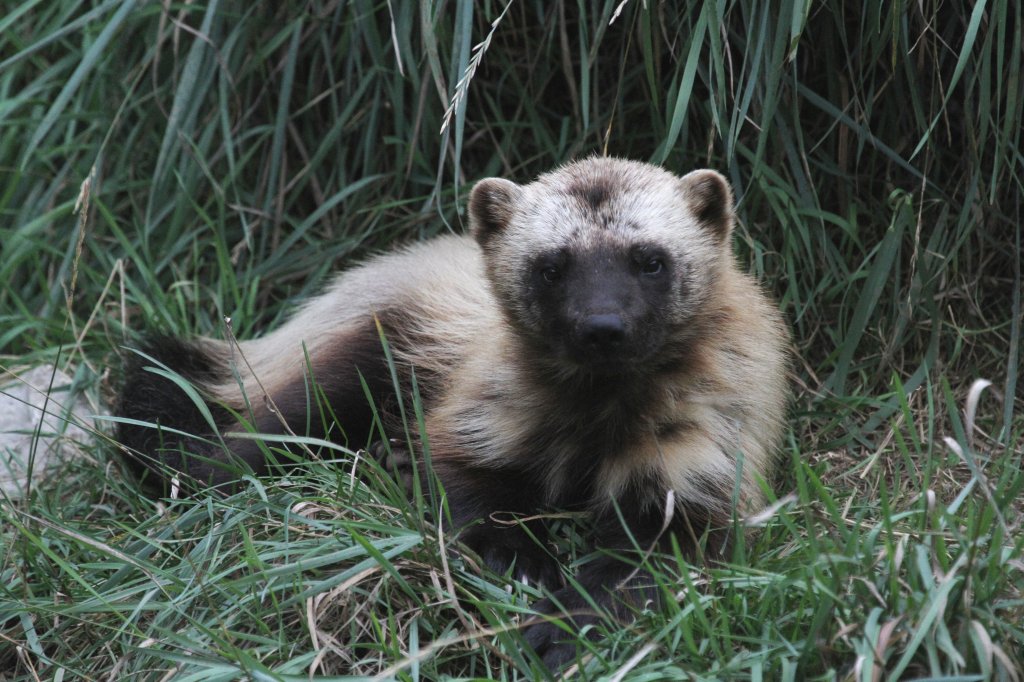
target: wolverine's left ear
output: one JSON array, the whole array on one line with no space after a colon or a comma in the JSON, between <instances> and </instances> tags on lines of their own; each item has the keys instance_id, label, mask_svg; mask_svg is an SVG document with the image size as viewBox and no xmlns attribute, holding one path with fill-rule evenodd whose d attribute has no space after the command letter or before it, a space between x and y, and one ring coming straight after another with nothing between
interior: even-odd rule
<instances>
[{"instance_id":1,"label":"wolverine's left ear","mask_svg":"<svg viewBox=\"0 0 1024 682\"><path fill-rule=\"evenodd\" d=\"M523 191L521 187L515 183L501 178L488 178L480 181L475 185L470 195L468 208L470 220L470 231L481 246L485 246L488 241L506 227L510 221L514 212L514 206L521 196Z\"/></svg>"},{"instance_id":2,"label":"wolverine's left ear","mask_svg":"<svg viewBox=\"0 0 1024 682\"><path fill-rule=\"evenodd\" d=\"M704 169L691 172L682 177L683 193L688 206L695 218L715 235L720 241L725 242L730 235L733 223L733 200L731 190L725 178L716 171Z\"/></svg>"}]
</instances>

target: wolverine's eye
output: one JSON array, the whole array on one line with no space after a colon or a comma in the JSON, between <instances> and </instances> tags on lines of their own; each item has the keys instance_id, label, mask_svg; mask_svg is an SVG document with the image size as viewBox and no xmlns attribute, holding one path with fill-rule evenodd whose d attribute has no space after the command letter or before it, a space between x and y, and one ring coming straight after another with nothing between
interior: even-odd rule
<instances>
[{"instance_id":1,"label":"wolverine's eye","mask_svg":"<svg viewBox=\"0 0 1024 682\"><path fill-rule=\"evenodd\" d=\"M561 277L561 272L558 267L551 265L547 265L541 271L541 275L544 281L549 284L552 284L558 281Z\"/></svg>"},{"instance_id":2,"label":"wolverine's eye","mask_svg":"<svg viewBox=\"0 0 1024 682\"><path fill-rule=\"evenodd\" d=\"M653 276L661 274L664 269L664 262L658 258L651 258L642 266L641 271L644 275Z\"/></svg>"}]
</instances>

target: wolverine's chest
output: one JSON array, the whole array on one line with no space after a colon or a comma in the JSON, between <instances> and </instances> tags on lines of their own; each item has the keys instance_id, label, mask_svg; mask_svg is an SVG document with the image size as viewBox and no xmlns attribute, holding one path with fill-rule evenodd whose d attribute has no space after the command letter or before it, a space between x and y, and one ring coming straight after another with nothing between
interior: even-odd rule
<instances>
[{"instance_id":1,"label":"wolverine's chest","mask_svg":"<svg viewBox=\"0 0 1024 682\"><path fill-rule=\"evenodd\" d=\"M470 373L474 381L453 387L448 400L442 401L433 421L438 436L451 439L451 453L473 467L517 473L516 480L526 480L530 495L547 505L564 508L591 506L597 499L606 499L638 479L647 480L660 469L656 440L659 430L671 429L673 403L656 383L614 378L554 386L550 378L498 367Z\"/></svg>"},{"instance_id":2,"label":"wolverine's chest","mask_svg":"<svg viewBox=\"0 0 1024 682\"><path fill-rule=\"evenodd\" d=\"M570 409L564 403L553 403L527 420L530 426L522 430L516 442L507 442L508 449L501 457L529 474L548 505L564 508L587 507L618 494L618 489L634 480L647 477L659 468L657 448L653 446L655 429L648 413L641 409L646 406L639 401L612 400L596 400L583 398Z\"/></svg>"}]
</instances>

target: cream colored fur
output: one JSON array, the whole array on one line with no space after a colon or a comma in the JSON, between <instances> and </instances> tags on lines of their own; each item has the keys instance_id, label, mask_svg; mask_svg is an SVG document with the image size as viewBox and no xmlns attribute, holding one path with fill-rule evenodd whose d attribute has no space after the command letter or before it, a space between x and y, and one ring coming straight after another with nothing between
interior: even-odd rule
<instances>
[{"instance_id":1,"label":"cream colored fur","mask_svg":"<svg viewBox=\"0 0 1024 682\"><path fill-rule=\"evenodd\" d=\"M740 480L741 507L757 507L763 498L757 478L768 477L781 434L788 393L785 379L787 335L780 315L755 282L736 265L731 248L731 196L722 178L711 171L698 171L682 178L646 164L612 159L589 159L554 171L523 187L504 180L483 181L477 191L512 202L500 206L507 224L488 246L487 260L472 236L445 236L379 256L338 276L321 295L309 301L282 327L262 338L241 343L241 355L222 340L206 342L221 357L230 356L251 401L265 389L270 395L304 370L304 345L313 361L344 341L348 329L377 314L400 310L405 325L390 331L397 361L440 377L441 397L427 412L427 431L436 452L480 466L500 467L514 459L541 471L551 500L575 478L566 467L574 444L570 436L554 438L547 452L528 451L538 432L567 433L564 420L582 418L523 370L539 360L526 353L510 318L530 322L538 313L520 291L523 268L540 251L553 248L586 249L598 240L626 245L641 237L667 248L693 281L686 297L673 301L672 319L683 328L711 330L694 343L693 361L678 370L648 380L654 400L636 439L620 455L602 460L594 506L604 506L643 471L674 490L678 501L698 504L727 515L735 480ZM610 217L600 230L591 224L594 215L572 189L589 183L609 188L602 214ZM709 191L724 188L726 219L719 233L696 217ZM234 380L206 388L228 404L242 405L241 387ZM611 411L581 417L614 425L617 415ZM658 437L660 425L684 425ZM477 434L471 443L457 434ZM502 310L498 299L514 308Z\"/></svg>"}]
</instances>

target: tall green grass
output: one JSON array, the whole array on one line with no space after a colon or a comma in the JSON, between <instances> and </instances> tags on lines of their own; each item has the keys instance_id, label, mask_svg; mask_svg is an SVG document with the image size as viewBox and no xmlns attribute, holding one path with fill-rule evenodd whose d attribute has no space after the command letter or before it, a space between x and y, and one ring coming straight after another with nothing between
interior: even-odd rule
<instances>
[{"instance_id":1,"label":"tall green grass","mask_svg":"<svg viewBox=\"0 0 1024 682\"><path fill-rule=\"evenodd\" d=\"M340 265L392 243L464 228L464 200L473 180L493 174L523 181L569 158L604 153L653 160L679 172L707 165L727 173L738 195L738 255L776 294L793 327L798 357L793 425L776 489L783 502L729 564L706 569L669 557L654 566L671 598L665 611L644 613L595 648L583 675L712 679L1011 679L1024 662L1024 575L1021 545L1021 208L1024 185L1021 7L1010 0L933 3L752 2L372 1L271 3L27 0L0 15L0 366L59 360L93 396L112 397L122 350L141 330L221 334L225 315L239 337L272 327ZM294 480L256 483L230 497L159 504L138 495L111 447L102 443L24 499L0 501L0 669L7 679L155 677L174 670L187 679L327 675L532 678L513 617L528 618L533 594L440 549L451 542L376 473L360 483L349 453L331 452ZM970 387L978 377L993 381L964 422Z\"/></svg>"}]
</instances>

